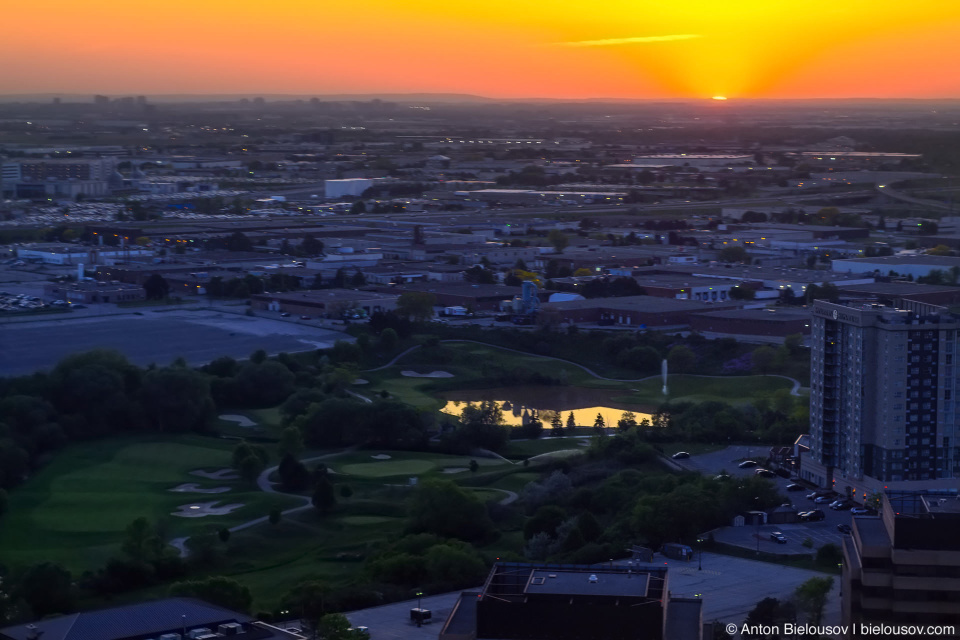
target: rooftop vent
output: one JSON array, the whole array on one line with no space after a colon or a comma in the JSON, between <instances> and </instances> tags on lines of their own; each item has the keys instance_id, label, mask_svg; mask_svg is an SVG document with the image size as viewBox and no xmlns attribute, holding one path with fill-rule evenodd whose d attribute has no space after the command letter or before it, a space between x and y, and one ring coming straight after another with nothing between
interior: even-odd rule
<instances>
[{"instance_id":1,"label":"rooftop vent","mask_svg":"<svg viewBox=\"0 0 960 640\"><path fill-rule=\"evenodd\" d=\"M598 578L596 574L591 574L588 579L589 583L596 583L598 582Z\"/></svg>"}]
</instances>

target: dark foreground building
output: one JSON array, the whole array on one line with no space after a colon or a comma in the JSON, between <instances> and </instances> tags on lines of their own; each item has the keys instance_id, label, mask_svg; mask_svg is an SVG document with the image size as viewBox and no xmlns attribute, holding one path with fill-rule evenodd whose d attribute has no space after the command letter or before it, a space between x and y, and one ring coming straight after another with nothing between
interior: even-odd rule
<instances>
[{"instance_id":1,"label":"dark foreground building","mask_svg":"<svg viewBox=\"0 0 960 640\"><path fill-rule=\"evenodd\" d=\"M960 631L960 498L955 491L887 491L883 495L880 517L853 517L852 534L843 541L842 608L843 625L877 624L902 625L952 625L955 631L943 635L954 638ZM852 633L851 638L864 634Z\"/></svg>"},{"instance_id":2,"label":"dark foreground building","mask_svg":"<svg viewBox=\"0 0 960 640\"><path fill-rule=\"evenodd\" d=\"M523 563L496 563L491 571L481 591L464 592L444 624L439 640L520 639L543 640L700 640L702 636L701 599L670 598L668 590L667 567L658 565L601 568L582 565L543 565Z\"/></svg>"},{"instance_id":3,"label":"dark foreground building","mask_svg":"<svg viewBox=\"0 0 960 640\"><path fill-rule=\"evenodd\" d=\"M31 624L19 625L0 629L0 640L165 640L214 640L227 637L239 637L245 640L295 640L303 637L260 622L249 616L190 598L170 598L157 601L67 615L42 620Z\"/></svg>"}]
</instances>

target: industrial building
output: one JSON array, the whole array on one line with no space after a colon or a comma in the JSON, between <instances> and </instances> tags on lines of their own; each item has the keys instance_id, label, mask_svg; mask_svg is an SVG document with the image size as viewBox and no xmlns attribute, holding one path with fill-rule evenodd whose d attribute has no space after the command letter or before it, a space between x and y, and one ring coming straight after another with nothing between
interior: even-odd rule
<instances>
[{"instance_id":1,"label":"industrial building","mask_svg":"<svg viewBox=\"0 0 960 640\"><path fill-rule=\"evenodd\" d=\"M300 292L255 294L250 297L253 309L284 312L296 315L306 315L312 317L339 318L346 316L355 318L366 317L377 312L385 312L395 309L399 295L342 289L326 289Z\"/></svg>"},{"instance_id":2,"label":"industrial building","mask_svg":"<svg viewBox=\"0 0 960 640\"><path fill-rule=\"evenodd\" d=\"M862 500L879 489L955 488L960 470L960 450L957 439L960 416L956 410L960 384L956 344L960 338L960 318L941 307L916 303L908 309L866 303L832 303L819 300L814 303L811 342L810 455L803 460L801 478Z\"/></svg>"},{"instance_id":3,"label":"industrial building","mask_svg":"<svg viewBox=\"0 0 960 640\"><path fill-rule=\"evenodd\" d=\"M842 575L842 624L851 627L849 638L865 636L856 631L861 624L914 625L952 625L955 631L944 634L953 637L960 625L960 497L954 491L886 491L881 494L881 509L879 517L853 517L852 534L844 539Z\"/></svg>"},{"instance_id":4,"label":"industrial building","mask_svg":"<svg viewBox=\"0 0 960 640\"><path fill-rule=\"evenodd\" d=\"M668 587L668 569L664 565L640 564L633 566L601 567L582 565L545 565L501 562L494 565L481 591L463 592L439 633L440 640L522 639L531 640L700 640L703 636L701 599L671 598Z\"/></svg>"}]
</instances>

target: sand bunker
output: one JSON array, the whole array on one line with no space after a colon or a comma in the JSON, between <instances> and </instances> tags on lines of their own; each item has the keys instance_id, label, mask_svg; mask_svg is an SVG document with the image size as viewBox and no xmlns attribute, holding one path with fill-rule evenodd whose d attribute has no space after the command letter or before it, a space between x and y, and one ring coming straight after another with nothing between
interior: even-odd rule
<instances>
[{"instance_id":1,"label":"sand bunker","mask_svg":"<svg viewBox=\"0 0 960 640\"><path fill-rule=\"evenodd\" d=\"M239 476L235 470L230 468L226 468L215 471L209 472L201 469L192 471L189 474L213 480L232 480L239 479Z\"/></svg>"},{"instance_id":2,"label":"sand bunker","mask_svg":"<svg viewBox=\"0 0 960 640\"><path fill-rule=\"evenodd\" d=\"M444 371L433 371L429 373L419 373L414 371L406 370L401 372L401 375L405 377L430 378L450 378L455 377L451 373Z\"/></svg>"},{"instance_id":3,"label":"sand bunker","mask_svg":"<svg viewBox=\"0 0 960 640\"><path fill-rule=\"evenodd\" d=\"M216 506L221 501L214 501L205 503L195 503L179 506L177 511L171 513L171 515L186 518L195 518L209 516L213 515L218 516L225 515L245 505L241 503L228 504L220 506Z\"/></svg>"},{"instance_id":4,"label":"sand bunker","mask_svg":"<svg viewBox=\"0 0 960 640\"><path fill-rule=\"evenodd\" d=\"M376 454L378 455L373 455L370 457L376 460L387 460L391 459L391 455L381 454Z\"/></svg>"},{"instance_id":5,"label":"sand bunker","mask_svg":"<svg viewBox=\"0 0 960 640\"><path fill-rule=\"evenodd\" d=\"M196 493L203 494L214 494L227 492L231 490L231 487L224 487L202 488L199 484L193 483L186 483L170 489L171 492Z\"/></svg>"},{"instance_id":6,"label":"sand bunker","mask_svg":"<svg viewBox=\"0 0 960 640\"><path fill-rule=\"evenodd\" d=\"M450 467L442 469L442 474L452 474L461 473L469 470L468 468L458 467Z\"/></svg>"},{"instance_id":7,"label":"sand bunker","mask_svg":"<svg viewBox=\"0 0 960 640\"><path fill-rule=\"evenodd\" d=\"M219 419L231 422L239 423L237 424L241 427L253 427L257 426L256 423L245 416L233 414L228 414L224 415L220 415Z\"/></svg>"}]
</instances>

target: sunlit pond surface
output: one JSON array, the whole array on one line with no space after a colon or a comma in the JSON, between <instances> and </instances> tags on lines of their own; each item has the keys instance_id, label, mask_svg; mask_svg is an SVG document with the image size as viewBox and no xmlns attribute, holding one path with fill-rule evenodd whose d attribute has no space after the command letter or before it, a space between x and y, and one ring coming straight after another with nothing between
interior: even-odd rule
<instances>
[{"instance_id":1,"label":"sunlit pond surface","mask_svg":"<svg viewBox=\"0 0 960 640\"><path fill-rule=\"evenodd\" d=\"M633 411L638 422L644 419L651 419L651 414L641 410L650 408L614 402L611 397L626 394L623 390L608 390L571 387L518 386L518 387L452 391L441 395L448 401L441 411L458 417L465 405L485 401L494 401L502 408L505 424L517 427L536 415L548 429L554 414L558 412L565 428L571 412L577 426L594 426L598 414L602 416L607 427L615 427L625 411Z\"/></svg>"}]
</instances>

